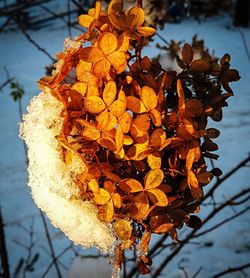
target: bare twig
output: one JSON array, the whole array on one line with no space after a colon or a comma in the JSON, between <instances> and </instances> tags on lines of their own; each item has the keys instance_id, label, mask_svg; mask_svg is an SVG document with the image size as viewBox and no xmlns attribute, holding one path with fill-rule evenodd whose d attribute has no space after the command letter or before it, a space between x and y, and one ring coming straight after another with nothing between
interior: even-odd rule
<instances>
[{"instance_id":1,"label":"bare twig","mask_svg":"<svg viewBox=\"0 0 250 278\"><path fill-rule=\"evenodd\" d=\"M68 22L67 23L69 36L71 37L72 36L71 27L71 15L70 4L70 0L67 0L67 12Z\"/></svg>"},{"instance_id":2,"label":"bare twig","mask_svg":"<svg viewBox=\"0 0 250 278\"><path fill-rule=\"evenodd\" d=\"M247 43L244 32L243 32L241 28L238 28L238 30L241 36L243 43L244 48L249 61L250 63L250 54Z\"/></svg>"},{"instance_id":3,"label":"bare twig","mask_svg":"<svg viewBox=\"0 0 250 278\"><path fill-rule=\"evenodd\" d=\"M17 25L20 30L24 35L30 43L32 43L38 50L42 52L54 62L55 60L52 56L52 55L47 52L47 50L41 47L27 32L20 22L13 14L5 12L6 11L1 10L0 13L0 14L8 17L12 19Z\"/></svg>"},{"instance_id":4,"label":"bare twig","mask_svg":"<svg viewBox=\"0 0 250 278\"><path fill-rule=\"evenodd\" d=\"M51 61L55 62L55 60L52 56L52 55L47 52L47 50L46 50L39 45L26 31L17 20L16 22L19 28L24 35L30 43L32 43L39 51L43 52L46 56L50 58Z\"/></svg>"},{"instance_id":5,"label":"bare twig","mask_svg":"<svg viewBox=\"0 0 250 278\"><path fill-rule=\"evenodd\" d=\"M203 268L201 266L195 273L192 277L193 278L199 277L198 276L199 274Z\"/></svg>"},{"instance_id":6,"label":"bare twig","mask_svg":"<svg viewBox=\"0 0 250 278\"><path fill-rule=\"evenodd\" d=\"M42 212L40 210L40 213L42 220L46 235L50 250L52 259L53 259L54 263L57 273L58 277L61 278L62 278L62 273L61 275L60 269L58 265L56 257L52 243L48 228L45 218Z\"/></svg>"},{"instance_id":7,"label":"bare twig","mask_svg":"<svg viewBox=\"0 0 250 278\"><path fill-rule=\"evenodd\" d=\"M163 270L168 264L180 251L195 235L197 231L197 230L194 229L193 231L188 234L184 240L180 242L179 246L168 256L165 258L157 270L152 274L152 278L155 278L159 276ZM203 224L207 223L207 222L224 208L227 206L229 206L231 202L236 200L242 196L249 193L250 191L249 187L248 189L245 189L240 192L232 197L224 203L222 204L211 212L206 218L203 222Z\"/></svg>"},{"instance_id":8,"label":"bare twig","mask_svg":"<svg viewBox=\"0 0 250 278\"><path fill-rule=\"evenodd\" d=\"M228 222L229 222L245 213L246 212L250 209L250 206L249 206L244 209L240 211L234 215L224 220L210 228L206 230L195 235L193 236L196 238L208 233L209 232L210 232L218 228Z\"/></svg>"},{"instance_id":9,"label":"bare twig","mask_svg":"<svg viewBox=\"0 0 250 278\"><path fill-rule=\"evenodd\" d=\"M14 80L14 78L10 78L8 79L0 85L0 91L6 86Z\"/></svg>"},{"instance_id":10,"label":"bare twig","mask_svg":"<svg viewBox=\"0 0 250 278\"><path fill-rule=\"evenodd\" d=\"M226 180L230 177L241 168L245 166L250 160L250 156L248 153L248 156L238 164L226 174L212 186L212 188L207 192L202 201L203 202L208 198L212 196L216 189Z\"/></svg>"},{"instance_id":11,"label":"bare twig","mask_svg":"<svg viewBox=\"0 0 250 278\"><path fill-rule=\"evenodd\" d=\"M234 267L236 268L231 268L231 267L226 270L223 271L213 276L212 277L212 278L216 278L221 277L225 275L230 273L243 271L244 269L249 268L250 268L250 263L245 264L240 266Z\"/></svg>"},{"instance_id":12,"label":"bare twig","mask_svg":"<svg viewBox=\"0 0 250 278\"><path fill-rule=\"evenodd\" d=\"M168 41L162 36L157 32L155 35L158 37L168 46L170 45Z\"/></svg>"},{"instance_id":13,"label":"bare twig","mask_svg":"<svg viewBox=\"0 0 250 278\"><path fill-rule=\"evenodd\" d=\"M51 268L60 257L64 255L67 251L71 249L73 244L72 243L67 247L60 253L54 258L53 259L41 276L41 278L44 278L47 274Z\"/></svg>"},{"instance_id":14,"label":"bare twig","mask_svg":"<svg viewBox=\"0 0 250 278\"><path fill-rule=\"evenodd\" d=\"M197 230L193 230L193 231L189 233L186 237L179 245L170 255L165 258L159 267L152 276L152 278L155 278L159 276L162 271L175 256L177 255L187 242L192 239L195 234L196 234ZM219 185L230 177L241 168L245 166L250 160L250 156L248 154L248 157L242 161L226 174L218 181L216 182L212 188L211 188L203 199L202 202L208 198L208 197L212 196L214 192L219 186ZM239 193L235 195L217 208L212 211L206 218L203 223L207 222L215 215L225 207L231 204L229 203L233 201L234 201L241 197L245 194L249 193L250 189L246 189L244 190L243 190Z\"/></svg>"}]
</instances>

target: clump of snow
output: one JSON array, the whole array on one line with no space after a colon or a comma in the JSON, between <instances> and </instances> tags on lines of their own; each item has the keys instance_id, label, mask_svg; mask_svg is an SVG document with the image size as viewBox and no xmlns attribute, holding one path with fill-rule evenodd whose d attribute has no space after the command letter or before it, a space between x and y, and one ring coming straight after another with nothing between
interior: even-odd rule
<instances>
[{"instance_id":1,"label":"clump of snow","mask_svg":"<svg viewBox=\"0 0 250 278\"><path fill-rule=\"evenodd\" d=\"M28 169L29 175L29 183L35 203L47 214L53 225L61 229L75 244L79 244L86 248L93 246L98 248L103 252L112 252L114 239L112 232L111 227L105 224L98 219L96 206L91 203L81 199L78 188L75 183L74 178L79 171L87 171L83 162L75 156L70 165L66 165L62 159L61 148L55 138L55 136L60 134L63 122L61 114L63 107L61 103L48 93L43 92L33 98L28 108L29 113L24 116L20 131L21 136L25 141L28 147L28 151L29 165Z\"/></svg>"}]
</instances>

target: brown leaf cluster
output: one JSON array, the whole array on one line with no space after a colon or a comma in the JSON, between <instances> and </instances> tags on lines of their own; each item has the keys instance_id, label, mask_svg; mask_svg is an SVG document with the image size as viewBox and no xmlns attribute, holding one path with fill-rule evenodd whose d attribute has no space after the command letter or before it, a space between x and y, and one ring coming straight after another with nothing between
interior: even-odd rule
<instances>
[{"instance_id":1,"label":"brown leaf cluster","mask_svg":"<svg viewBox=\"0 0 250 278\"><path fill-rule=\"evenodd\" d=\"M193 51L190 45L184 44L179 64L183 71L179 74L164 70L158 62L154 62L147 56L142 57L141 50L155 30L144 25L144 12L142 8L135 6L124 12L122 0L111 0L107 12L103 10L99 1L87 14L79 17L79 24L87 29L74 41L80 46L70 48L57 55L60 65L52 76L43 78L39 82L41 87L48 87L50 91L64 106L63 114L64 124L60 134L57 139L62 148L65 162L69 164L75 154L87 165L88 172L78 173L76 183L80 190L82 199L92 201L98 209L100 220L113 223L117 239L117 263L122 262L123 250L131 248L139 242L141 253L138 263L139 270L145 274L149 271L148 266L152 263L147 254L151 233L169 233L174 240L178 240L177 232L185 223L192 228L200 227L200 219L189 215L199 211L199 203L203 196L203 187L211 181L213 174L207 168L205 157L216 159L215 151L219 148L212 140L220 135L219 130L207 127L208 116L217 121L222 120L222 107L227 105L226 100L233 93L228 83L239 79L238 71L230 69L230 57L227 53L218 63L208 56L193 61ZM228 92L223 94L222 87Z\"/></svg>"}]
</instances>

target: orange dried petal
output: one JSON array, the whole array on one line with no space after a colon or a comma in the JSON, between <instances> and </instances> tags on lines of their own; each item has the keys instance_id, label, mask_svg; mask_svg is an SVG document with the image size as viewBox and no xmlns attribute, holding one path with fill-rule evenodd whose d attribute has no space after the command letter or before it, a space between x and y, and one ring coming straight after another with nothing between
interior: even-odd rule
<instances>
[{"instance_id":1,"label":"orange dried petal","mask_svg":"<svg viewBox=\"0 0 250 278\"><path fill-rule=\"evenodd\" d=\"M123 179L120 183L119 187L125 192L130 193L134 193L139 192L144 190L140 182L134 179Z\"/></svg>"},{"instance_id":2,"label":"orange dried petal","mask_svg":"<svg viewBox=\"0 0 250 278\"><path fill-rule=\"evenodd\" d=\"M119 152L114 152L114 153L117 158L121 160L122 158L123 160L125 156L125 152L123 147Z\"/></svg>"},{"instance_id":3,"label":"orange dried petal","mask_svg":"<svg viewBox=\"0 0 250 278\"><path fill-rule=\"evenodd\" d=\"M81 15L78 17L78 21L80 25L86 28L88 28L91 23L93 22L94 18L92 16L84 14L85 15Z\"/></svg>"},{"instance_id":4,"label":"orange dried petal","mask_svg":"<svg viewBox=\"0 0 250 278\"><path fill-rule=\"evenodd\" d=\"M133 124L137 126L136 127L141 131L144 132L148 132L148 131L150 127L150 120L149 115L148 113L144 113L146 114L139 115L134 119Z\"/></svg>"},{"instance_id":5,"label":"orange dried petal","mask_svg":"<svg viewBox=\"0 0 250 278\"><path fill-rule=\"evenodd\" d=\"M83 135L81 136L88 140L94 140L94 141L99 139L100 137L100 131L96 129L90 128L88 128L88 127L84 129L81 135Z\"/></svg>"},{"instance_id":6,"label":"orange dried petal","mask_svg":"<svg viewBox=\"0 0 250 278\"><path fill-rule=\"evenodd\" d=\"M88 63L82 60L80 60L76 67L76 75L79 80L82 81L81 75L85 74L85 72L90 72L91 70L91 65L92 67L91 63Z\"/></svg>"},{"instance_id":7,"label":"orange dried petal","mask_svg":"<svg viewBox=\"0 0 250 278\"><path fill-rule=\"evenodd\" d=\"M116 148L116 152L118 152L118 153L122 150L124 141L124 135L120 126L119 124L116 130L115 140Z\"/></svg>"},{"instance_id":8,"label":"orange dried petal","mask_svg":"<svg viewBox=\"0 0 250 278\"><path fill-rule=\"evenodd\" d=\"M114 193L116 189L116 186L112 183L114 182L108 181L106 180L104 183L103 188L110 193Z\"/></svg>"},{"instance_id":9,"label":"orange dried petal","mask_svg":"<svg viewBox=\"0 0 250 278\"><path fill-rule=\"evenodd\" d=\"M120 51L126 52L128 50L129 46L129 38L123 34L119 36L118 41L117 49L115 50Z\"/></svg>"},{"instance_id":10,"label":"orange dried petal","mask_svg":"<svg viewBox=\"0 0 250 278\"><path fill-rule=\"evenodd\" d=\"M194 188L199 188L199 183L197 178L193 171L191 171L191 170L187 172L187 182L189 186L189 187Z\"/></svg>"},{"instance_id":11,"label":"orange dried petal","mask_svg":"<svg viewBox=\"0 0 250 278\"><path fill-rule=\"evenodd\" d=\"M126 21L128 28L130 28L142 26L142 23L143 25L145 19L144 17L144 13L143 9L136 6L129 9L129 10L126 15Z\"/></svg>"},{"instance_id":12,"label":"orange dried petal","mask_svg":"<svg viewBox=\"0 0 250 278\"><path fill-rule=\"evenodd\" d=\"M128 96L127 99L127 108L133 112L136 113L145 113L147 110L145 106L141 100L133 96Z\"/></svg>"},{"instance_id":13,"label":"orange dried petal","mask_svg":"<svg viewBox=\"0 0 250 278\"><path fill-rule=\"evenodd\" d=\"M115 151L116 149L115 143L114 141L111 137L107 136L106 137L103 133L102 136L100 139L99 138L97 142L102 146L105 148L110 149L108 150Z\"/></svg>"},{"instance_id":14,"label":"orange dried petal","mask_svg":"<svg viewBox=\"0 0 250 278\"><path fill-rule=\"evenodd\" d=\"M100 60L95 63L93 67L93 73L98 77L104 77L109 75L110 68L110 64L108 60L104 58Z\"/></svg>"},{"instance_id":15,"label":"orange dried petal","mask_svg":"<svg viewBox=\"0 0 250 278\"><path fill-rule=\"evenodd\" d=\"M162 207L164 207L168 205L168 201L167 197L164 192L159 189L151 189L147 190L147 192L148 196L151 201L152 202L156 205Z\"/></svg>"},{"instance_id":16,"label":"orange dried petal","mask_svg":"<svg viewBox=\"0 0 250 278\"><path fill-rule=\"evenodd\" d=\"M112 198L114 206L114 207L119 209L120 207L121 209L122 204L122 200L120 195L118 193L114 193L113 195L112 193Z\"/></svg>"},{"instance_id":17,"label":"orange dried petal","mask_svg":"<svg viewBox=\"0 0 250 278\"><path fill-rule=\"evenodd\" d=\"M126 103L122 101L118 100L115 100L109 107L110 113L117 118L121 117L124 113L126 110Z\"/></svg>"},{"instance_id":18,"label":"orange dried petal","mask_svg":"<svg viewBox=\"0 0 250 278\"><path fill-rule=\"evenodd\" d=\"M95 129L95 125L91 123L88 122L88 121L81 119L76 119L76 122L82 125L82 126Z\"/></svg>"},{"instance_id":19,"label":"orange dried petal","mask_svg":"<svg viewBox=\"0 0 250 278\"><path fill-rule=\"evenodd\" d=\"M100 97L96 96L88 96L85 100L84 105L87 111L94 114L102 112L106 107L105 103L103 101Z\"/></svg>"},{"instance_id":20,"label":"orange dried petal","mask_svg":"<svg viewBox=\"0 0 250 278\"><path fill-rule=\"evenodd\" d=\"M119 74L123 72L126 68L127 64L127 60L125 52L117 51L115 51L113 52L107 56L107 58L110 63L115 69L117 74Z\"/></svg>"},{"instance_id":21,"label":"orange dried petal","mask_svg":"<svg viewBox=\"0 0 250 278\"><path fill-rule=\"evenodd\" d=\"M147 162L150 168L153 169L160 169L161 167L161 157L159 153L157 152L158 153L149 154L147 158Z\"/></svg>"},{"instance_id":22,"label":"orange dried petal","mask_svg":"<svg viewBox=\"0 0 250 278\"><path fill-rule=\"evenodd\" d=\"M126 155L130 160L142 160L147 157L148 154L142 155L143 154L146 149L147 151L148 145L148 141L147 141L143 143L137 143L131 146L127 152Z\"/></svg>"},{"instance_id":23,"label":"orange dried petal","mask_svg":"<svg viewBox=\"0 0 250 278\"><path fill-rule=\"evenodd\" d=\"M98 215L101 221L106 222L111 222L113 220L114 214L114 208L112 200L108 201L105 205L100 206L98 213Z\"/></svg>"},{"instance_id":24,"label":"orange dried petal","mask_svg":"<svg viewBox=\"0 0 250 278\"><path fill-rule=\"evenodd\" d=\"M141 27L137 27L136 29L138 33L142 36L145 36L146 37L154 35L156 31L157 30L151 27L143 26L139 26Z\"/></svg>"},{"instance_id":25,"label":"orange dried petal","mask_svg":"<svg viewBox=\"0 0 250 278\"><path fill-rule=\"evenodd\" d=\"M93 193L94 197L93 200L95 203L95 204L99 205L103 205L107 203L111 199L111 195L106 190L102 188L100 188L100 192L98 193Z\"/></svg>"},{"instance_id":26,"label":"orange dried petal","mask_svg":"<svg viewBox=\"0 0 250 278\"><path fill-rule=\"evenodd\" d=\"M123 133L127 133L129 132L132 121L132 118L130 113L126 111L126 113L125 111L119 120L119 125L121 126Z\"/></svg>"},{"instance_id":27,"label":"orange dried petal","mask_svg":"<svg viewBox=\"0 0 250 278\"><path fill-rule=\"evenodd\" d=\"M73 84L71 88L71 89L76 91L78 92L84 97L86 93L87 89L87 84L83 82L77 82Z\"/></svg>"},{"instance_id":28,"label":"orange dried petal","mask_svg":"<svg viewBox=\"0 0 250 278\"><path fill-rule=\"evenodd\" d=\"M126 95L124 91L125 90L120 89L119 93L118 94L118 100L123 101L125 103L127 103Z\"/></svg>"},{"instance_id":29,"label":"orange dried petal","mask_svg":"<svg viewBox=\"0 0 250 278\"><path fill-rule=\"evenodd\" d=\"M104 129L103 130L104 132L108 132L112 130L113 130L117 123L117 120L115 116L114 117L111 113L107 113L109 114L108 122Z\"/></svg>"},{"instance_id":30,"label":"orange dried petal","mask_svg":"<svg viewBox=\"0 0 250 278\"><path fill-rule=\"evenodd\" d=\"M144 86L141 91L140 98L143 103L147 109L147 110L151 110L156 108L158 102L158 98L156 94L153 89L147 86Z\"/></svg>"},{"instance_id":31,"label":"orange dried petal","mask_svg":"<svg viewBox=\"0 0 250 278\"><path fill-rule=\"evenodd\" d=\"M159 186L162 182L164 178L164 174L162 170L160 169L151 169L147 174L144 179L145 188L146 190L151 189L153 189Z\"/></svg>"},{"instance_id":32,"label":"orange dried petal","mask_svg":"<svg viewBox=\"0 0 250 278\"><path fill-rule=\"evenodd\" d=\"M133 215L133 218L138 221L142 221L143 220L147 217L149 208L149 203L148 198L146 193L142 192L141 192L133 198L133 200L137 209L137 211L136 215Z\"/></svg>"},{"instance_id":33,"label":"orange dried petal","mask_svg":"<svg viewBox=\"0 0 250 278\"><path fill-rule=\"evenodd\" d=\"M100 193L100 189L98 181L95 179L90 179L90 181L88 183L88 189L93 192L93 193L98 194Z\"/></svg>"},{"instance_id":34,"label":"orange dried petal","mask_svg":"<svg viewBox=\"0 0 250 278\"><path fill-rule=\"evenodd\" d=\"M128 135L124 135L124 145L132 145L133 143L133 139Z\"/></svg>"},{"instance_id":35,"label":"orange dried petal","mask_svg":"<svg viewBox=\"0 0 250 278\"><path fill-rule=\"evenodd\" d=\"M115 51L117 47L117 39L115 35L113 33L109 32L104 32L99 38L98 43L98 47L102 50L105 55L107 55Z\"/></svg>"},{"instance_id":36,"label":"orange dried petal","mask_svg":"<svg viewBox=\"0 0 250 278\"><path fill-rule=\"evenodd\" d=\"M139 247L140 245L140 250L144 251L146 253L148 252L148 248L151 237L151 233L146 231L141 239L141 241Z\"/></svg>"},{"instance_id":37,"label":"orange dried petal","mask_svg":"<svg viewBox=\"0 0 250 278\"><path fill-rule=\"evenodd\" d=\"M162 124L162 119L160 111L156 109L152 109L150 112L150 116L154 125L157 127L160 127Z\"/></svg>"},{"instance_id":38,"label":"orange dried petal","mask_svg":"<svg viewBox=\"0 0 250 278\"><path fill-rule=\"evenodd\" d=\"M106 178L110 179L111 181L118 182L118 184L121 180L121 178L115 174L110 172L111 171L105 170L102 169L102 172Z\"/></svg>"},{"instance_id":39,"label":"orange dried petal","mask_svg":"<svg viewBox=\"0 0 250 278\"><path fill-rule=\"evenodd\" d=\"M106 108L103 112L100 112L102 113L98 115L96 119L97 125L97 129L101 130L105 130L105 128L108 124L109 120L109 113Z\"/></svg>"},{"instance_id":40,"label":"orange dried petal","mask_svg":"<svg viewBox=\"0 0 250 278\"><path fill-rule=\"evenodd\" d=\"M95 6L94 18L97 19L98 19L101 13L101 2L100 1L96 1Z\"/></svg>"},{"instance_id":41,"label":"orange dried petal","mask_svg":"<svg viewBox=\"0 0 250 278\"><path fill-rule=\"evenodd\" d=\"M159 234L164 233L168 233L174 226L174 224L172 223L164 223L160 225L158 227L152 231L155 231L153 232Z\"/></svg>"},{"instance_id":42,"label":"orange dried petal","mask_svg":"<svg viewBox=\"0 0 250 278\"><path fill-rule=\"evenodd\" d=\"M195 154L194 153L194 149L190 149L189 148L188 153L186 157L186 167L189 172L192 168L194 161Z\"/></svg>"},{"instance_id":43,"label":"orange dried petal","mask_svg":"<svg viewBox=\"0 0 250 278\"><path fill-rule=\"evenodd\" d=\"M177 93L179 98L178 103L178 116L180 120L182 120L184 116L185 110L185 99L184 92L181 81L178 78L177 83Z\"/></svg>"},{"instance_id":44,"label":"orange dried petal","mask_svg":"<svg viewBox=\"0 0 250 278\"><path fill-rule=\"evenodd\" d=\"M95 63L100 60L104 58L104 55L102 51L96 47L86 47L79 50L79 55L80 59L86 62L91 63Z\"/></svg>"},{"instance_id":45,"label":"orange dried petal","mask_svg":"<svg viewBox=\"0 0 250 278\"><path fill-rule=\"evenodd\" d=\"M129 221L122 219L120 219L116 221L114 225L114 230L116 234L120 239L124 240L128 240L130 239L132 234L132 230L131 223Z\"/></svg>"},{"instance_id":46,"label":"orange dried petal","mask_svg":"<svg viewBox=\"0 0 250 278\"><path fill-rule=\"evenodd\" d=\"M105 86L104 90L103 91L103 99L105 103L107 106L111 105L114 101L116 97L117 91L116 83L113 81L109 81Z\"/></svg>"},{"instance_id":47,"label":"orange dried petal","mask_svg":"<svg viewBox=\"0 0 250 278\"><path fill-rule=\"evenodd\" d=\"M162 146L166 139L166 135L165 131L161 128L157 128L156 131L155 129L151 135L150 140L150 145L153 147L158 147Z\"/></svg>"},{"instance_id":48,"label":"orange dried petal","mask_svg":"<svg viewBox=\"0 0 250 278\"><path fill-rule=\"evenodd\" d=\"M135 124L132 124L130 128L130 133L134 140L139 143L143 143L147 141L148 141L149 137L148 133L140 130Z\"/></svg>"}]
</instances>

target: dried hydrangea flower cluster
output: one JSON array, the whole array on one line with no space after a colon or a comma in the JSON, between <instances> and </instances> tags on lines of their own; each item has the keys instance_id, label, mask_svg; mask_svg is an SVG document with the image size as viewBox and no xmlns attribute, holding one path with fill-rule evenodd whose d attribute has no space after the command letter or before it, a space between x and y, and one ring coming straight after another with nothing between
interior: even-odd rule
<instances>
[{"instance_id":1,"label":"dried hydrangea flower cluster","mask_svg":"<svg viewBox=\"0 0 250 278\"><path fill-rule=\"evenodd\" d=\"M63 125L60 133L57 137L65 163L69 164L75 155L82 160L88 170L77 173L75 182L80 190L83 201L91 201L98 209L99 218L104 222L112 223L117 239L116 246L117 264L121 263L123 250L128 249L135 245L139 245L138 267L141 273L148 274L151 261L147 254L151 233L161 234L168 233L173 239L178 240L177 231L185 224L197 229L202 222L192 214L199 211L199 203L203 196L203 187L209 183L214 175L220 175L219 169L207 170L205 157L217 159L215 152L219 147L211 140L219 136L219 130L207 127L208 116L219 122L222 118L222 107L227 105L226 99L233 95L229 82L239 80L239 73L230 67L230 57L227 53L219 62L211 58L208 54L199 60L193 60L193 51L191 45L185 44L182 50L182 57L177 59L178 65L183 70L179 73L164 70L159 63L146 56L142 57L142 49L149 41L149 37L155 33L155 29L144 26L144 10L136 5L124 13L122 0L111 0L107 12L102 10L100 2L96 2L95 8L90 9L87 15L80 15L79 20L80 25L86 28L86 32L74 40L63 53L56 55L59 60L52 76L43 78L39 82L41 88L47 90L63 104ZM223 94L222 87L228 92Z\"/></svg>"}]
</instances>

